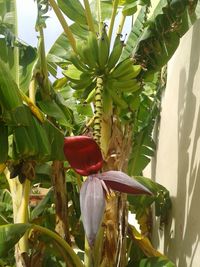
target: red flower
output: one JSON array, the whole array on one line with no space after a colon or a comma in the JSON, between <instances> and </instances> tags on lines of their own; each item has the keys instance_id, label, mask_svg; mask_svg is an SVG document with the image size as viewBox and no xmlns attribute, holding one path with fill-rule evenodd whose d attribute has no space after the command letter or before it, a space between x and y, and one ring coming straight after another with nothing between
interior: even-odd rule
<instances>
[{"instance_id":1,"label":"red flower","mask_svg":"<svg viewBox=\"0 0 200 267\"><path fill-rule=\"evenodd\" d=\"M134 194L142 194L153 195L146 187L142 185L126 174L122 172L118 171L110 171L99 173L98 172L102 167L103 161L100 149L96 142L92 138L85 136L75 136L73 137L66 137L64 141L64 153L66 158L73 169L78 173L84 176L89 176L83 183L81 188L80 195L80 204L83 224L89 244L92 247L95 241L96 235L102 219L105 207L105 194L110 194L110 190L116 190L120 192Z\"/></svg>"},{"instance_id":2,"label":"red flower","mask_svg":"<svg viewBox=\"0 0 200 267\"><path fill-rule=\"evenodd\" d=\"M81 175L86 176L96 173L102 168L103 161L101 152L99 147L95 141L91 138L87 136L73 136L71 137L66 137L64 141L64 153L66 158L71 166L75 171Z\"/></svg>"}]
</instances>

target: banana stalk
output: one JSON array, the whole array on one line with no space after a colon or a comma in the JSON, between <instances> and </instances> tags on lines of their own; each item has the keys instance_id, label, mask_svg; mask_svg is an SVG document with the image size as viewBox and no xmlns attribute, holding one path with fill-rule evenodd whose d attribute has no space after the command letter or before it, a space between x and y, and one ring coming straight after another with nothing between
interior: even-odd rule
<instances>
[{"instance_id":1,"label":"banana stalk","mask_svg":"<svg viewBox=\"0 0 200 267\"><path fill-rule=\"evenodd\" d=\"M89 2L88 0L84 0L85 12L88 25L89 26L89 30L95 33L95 29L94 25L91 11Z\"/></svg>"},{"instance_id":2,"label":"banana stalk","mask_svg":"<svg viewBox=\"0 0 200 267\"><path fill-rule=\"evenodd\" d=\"M112 34L115 20L118 6L119 2L119 0L114 0L113 5L112 13L111 17L109 30L108 33L108 37L111 42L111 40Z\"/></svg>"},{"instance_id":3,"label":"banana stalk","mask_svg":"<svg viewBox=\"0 0 200 267\"><path fill-rule=\"evenodd\" d=\"M94 139L99 145L101 148L101 132L102 114L102 102L103 84L103 78L98 76L96 86L95 99L94 103L95 107L94 127L94 133L93 131Z\"/></svg>"},{"instance_id":4,"label":"banana stalk","mask_svg":"<svg viewBox=\"0 0 200 267\"><path fill-rule=\"evenodd\" d=\"M49 2L53 9L61 25L62 26L65 33L69 41L74 52L77 53L76 46L76 41L73 34L64 17L57 4L54 0L49 0Z\"/></svg>"}]
</instances>

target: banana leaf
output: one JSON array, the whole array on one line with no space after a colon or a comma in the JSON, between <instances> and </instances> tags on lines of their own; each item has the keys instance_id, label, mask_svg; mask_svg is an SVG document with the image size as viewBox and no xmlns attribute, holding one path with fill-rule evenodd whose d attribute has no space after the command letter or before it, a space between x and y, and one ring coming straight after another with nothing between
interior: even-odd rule
<instances>
[{"instance_id":1,"label":"banana leaf","mask_svg":"<svg viewBox=\"0 0 200 267\"><path fill-rule=\"evenodd\" d=\"M137 64L141 64L142 65L149 70L157 71L164 65L168 62L176 50L179 44L180 38L184 35L200 16L200 1L195 0L191 1L185 0L161 0L158 4L153 14L139 39L136 44L132 52L132 56L135 60ZM131 44L134 40L133 35L130 35L128 39L127 44Z\"/></svg>"},{"instance_id":2,"label":"banana leaf","mask_svg":"<svg viewBox=\"0 0 200 267\"><path fill-rule=\"evenodd\" d=\"M125 48L123 50L122 54L120 58L120 61L122 61L126 58L130 56L138 41L140 36L141 36L144 28L145 27L144 22L146 15L146 7L142 7L139 12L137 17L134 23L131 31L128 37Z\"/></svg>"},{"instance_id":3,"label":"banana leaf","mask_svg":"<svg viewBox=\"0 0 200 267\"><path fill-rule=\"evenodd\" d=\"M80 1L78 0L68 0L62 1L64 0L58 0L58 4L60 8L67 17L71 19L71 20L80 24L88 25L87 24L87 20L85 15L85 11Z\"/></svg>"},{"instance_id":4,"label":"banana leaf","mask_svg":"<svg viewBox=\"0 0 200 267\"><path fill-rule=\"evenodd\" d=\"M6 1L2 0L0 0L0 15L1 19L0 24L0 34L5 37L4 38L0 38L0 59L6 64L10 71L15 81L17 81L17 75L18 69L16 63L18 60L18 48L14 47L15 38L17 31L17 25L16 21L17 17L16 12L16 5L15 0Z\"/></svg>"},{"instance_id":5,"label":"banana leaf","mask_svg":"<svg viewBox=\"0 0 200 267\"><path fill-rule=\"evenodd\" d=\"M9 224L5 225L1 225L0 228L0 257L2 257L6 256L9 250L14 247L14 246L25 233L25 232L31 228L31 225L27 224Z\"/></svg>"}]
</instances>

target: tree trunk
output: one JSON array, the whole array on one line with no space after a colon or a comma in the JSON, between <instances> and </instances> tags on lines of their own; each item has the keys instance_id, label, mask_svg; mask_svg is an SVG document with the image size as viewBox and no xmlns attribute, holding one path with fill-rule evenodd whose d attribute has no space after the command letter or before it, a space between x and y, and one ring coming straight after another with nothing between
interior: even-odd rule
<instances>
[{"instance_id":1,"label":"tree trunk","mask_svg":"<svg viewBox=\"0 0 200 267\"><path fill-rule=\"evenodd\" d=\"M52 167L53 165L52 185L53 183L55 200L56 216L56 222L55 231L64 239L70 244L71 244L70 235L68 226L67 207L67 196L66 183L64 169L63 162L59 161L54 161Z\"/></svg>"}]
</instances>

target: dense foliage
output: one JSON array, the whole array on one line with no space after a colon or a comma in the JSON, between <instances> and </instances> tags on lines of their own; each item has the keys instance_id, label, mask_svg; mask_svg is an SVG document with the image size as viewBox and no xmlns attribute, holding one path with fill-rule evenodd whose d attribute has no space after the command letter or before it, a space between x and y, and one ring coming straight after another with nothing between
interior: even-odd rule
<instances>
[{"instance_id":1,"label":"dense foliage","mask_svg":"<svg viewBox=\"0 0 200 267\"><path fill-rule=\"evenodd\" d=\"M165 66L178 46L180 39L200 16L200 2L196 0L160 0L153 11L150 0L94 0L90 1L68 0L37 0L38 15L35 28L38 33L38 46L35 48L19 40L17 34L17 17L15 0L0 0L0 266L86 266L155 266L175 266L172 262L154 248L151 243L152 220L156 216L160 218L161 228L166 223L171 204L168 190L162 186L143 176L143 171L153 156L156 146L152 136L159 118L161 95L166 83L166 70ZM101 209L104 214L95 243L88 244L82 223L79 199L81 186L85 188L91 180L85 180L85 176L95 173L101 169L102 173L92 180L98 183L98 191L102 191L101 200L106 202L105 210ZM45 42L43 32L50 8L53 9L63 28L63 32L46 55L45 51ZM69 149L68 162L65 157L64 136L87 136L93 139L91 150L83 148L86 144L78 137L78 145ZM119 188L134 183L146 195L124 194L130 192ZM128 213L134 213L140 226L140 233L128 220ZM134 16L134 21L130 27L130 33L123 27L126 19ZM79 156L85 153L95 153L85 161ZM89 212L82 207L82 219L86 220ZM91 161L101 164L91 170ZM75 153L70 161L73 149L77 149L77 163ZM102 181L108 184L108 192L102 184ZM66 21L66 17L72 21L70 27ZM63 73L58 79L58 73ZM134 177L130 183L129 177Z\"/></svg>"}]
</instances>

